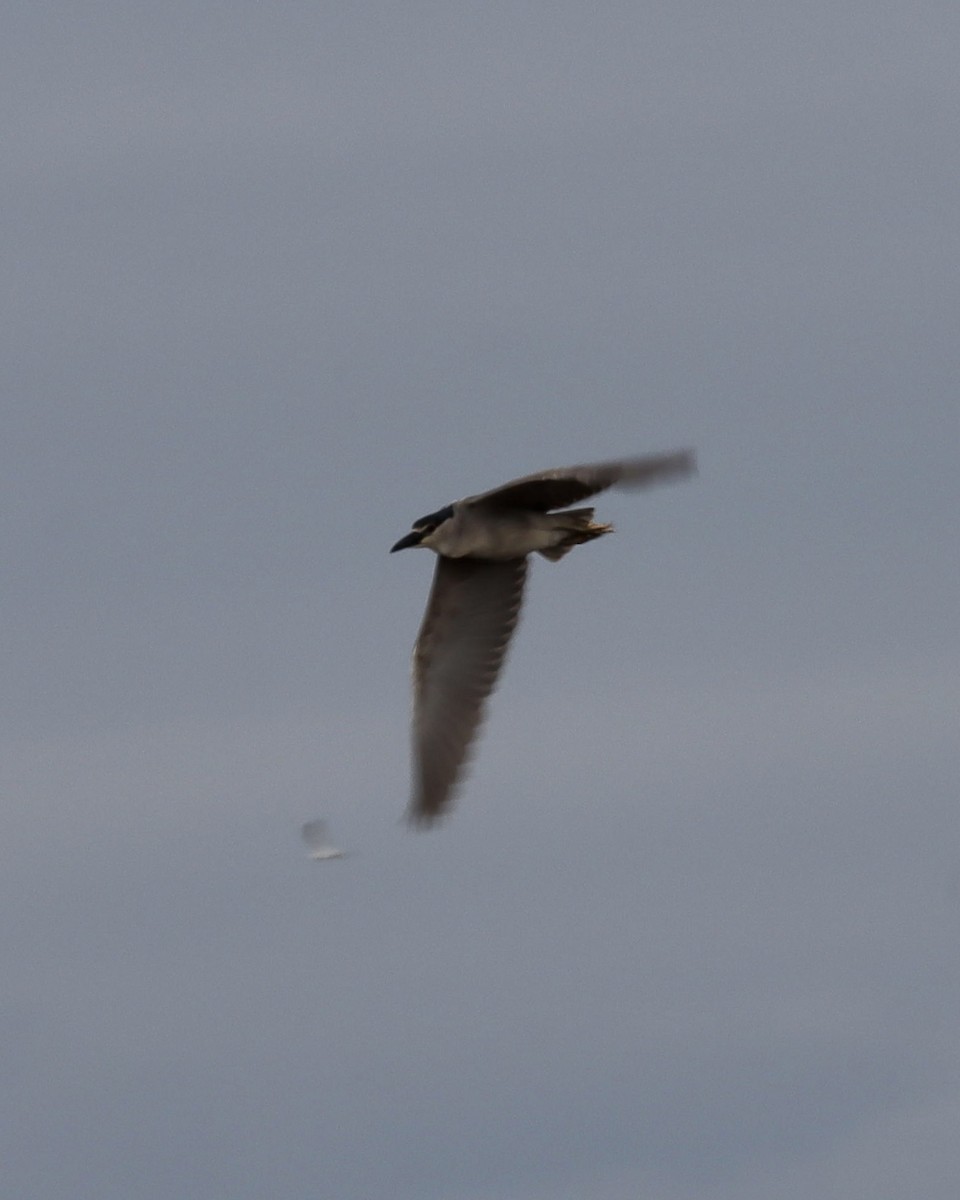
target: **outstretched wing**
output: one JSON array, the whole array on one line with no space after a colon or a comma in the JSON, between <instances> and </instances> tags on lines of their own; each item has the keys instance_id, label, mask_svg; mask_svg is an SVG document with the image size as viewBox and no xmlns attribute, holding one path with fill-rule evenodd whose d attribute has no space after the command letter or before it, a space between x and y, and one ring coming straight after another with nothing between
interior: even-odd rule
<instances>
[{"instance_id":1,"label":"outstretched wing","mask_svg":"<svg viewBox=\"0 0 960 1200\"><path fill-rule=\"evenodd\" d=\"M527 562L525 558L496 561L438 556L432 588L414 652L414 792L408 816L415 822L430 824L448 808L456 783L483 714L484 702L495 685L521 607Z\"/></svg>"},{"instance_id":2,"label":"outstretched wing","mask_svg":"<svg viewBox=\"0 0 960 1200\"><path fill-rule=\"evenodd\" d=\"M467 498L461 503L492 508L515 508L544 512L579 502L611 487L638 488L690 473L696 468L693 451L678 451L670 454L553 469L518 479L484 493Z\"/></svg>"}]
</instances>

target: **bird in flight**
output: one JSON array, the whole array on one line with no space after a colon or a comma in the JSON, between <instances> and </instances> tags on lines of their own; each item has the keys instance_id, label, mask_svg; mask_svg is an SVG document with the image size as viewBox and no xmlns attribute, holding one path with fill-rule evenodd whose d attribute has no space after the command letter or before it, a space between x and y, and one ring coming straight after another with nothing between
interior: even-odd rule
<instances>
[{"instance_id":1,"label":"bird in flight","mask_svg":"<svg viewBox=\"0 0 960 1200\"><path fill-rule=\"evenodd\" d=\"M484 705L497 680L520 611L529 553L536 552L555 563L575 546L612 532L612 525L595 523L594 509L566 507L612 487L637 488L689 474L695 465L691 450L661 455L555 469L520 478L487 492L458 500L413 522L412 531L395 543L390 552L413 547L431 548L437 555L434 579L413 655L414 708L413 725L414 789L408 815L415 824L429 825L448 811L463 766L483 714Z\"/></svg>"},{"instance_id":2,"label":"bird in flight","mask_svg":"<svg viewBox=\"0 0 960 1200\"><path fill-rule=\"evenodd\" d=\"M319 861L345 857L344 851L329 844L327 840L326 823L320 819L310 821L302 826L301 834L309 849L309 856L312 860Z\"/></svg>"}]
</instances>

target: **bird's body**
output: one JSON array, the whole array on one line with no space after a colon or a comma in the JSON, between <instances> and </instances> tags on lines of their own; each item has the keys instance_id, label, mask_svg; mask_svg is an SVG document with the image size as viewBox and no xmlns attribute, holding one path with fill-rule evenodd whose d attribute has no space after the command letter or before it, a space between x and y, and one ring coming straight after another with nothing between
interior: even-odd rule
<instances>
[{"instance_id":1,"label":"bird's body","mask_svg":"<svg viewBox=\"0 0 960 1200\"><path fill-rule=\"evenodd\" d=\"M456 558L468 557L490 561L500 561L521 558L533 552L550 555L559 547L569 541L570 534L591 529L593 509L572 510L561 513L541 513L519 509L509 509L493 512L465 501L453 506L452 516L421 539L421 544L442 556ZM611 526L594 526L592 537L610 530Z\"/></svg>"},{"instance_id":2,"label":"bird's body","mask_svg":"<svg viewBox=\"0 0 960 1200\"><path fill-rule=\"evenodd\" d=\"M485 700L494 687L520 611L529 554L536 552L555 562L575 546L612 532L612 525L595 523L593 508L572 509L565 507L613 486L638 487L693 471L691 452L549 470L519 479L493 490L455 502L414 522L412 531L393 546L393 551L422 545L439 555L432 588L414 652L414 752L416 781L409 816L418 823L431 823L446 811L481 717Z\"/></svg>"}]
</instances>

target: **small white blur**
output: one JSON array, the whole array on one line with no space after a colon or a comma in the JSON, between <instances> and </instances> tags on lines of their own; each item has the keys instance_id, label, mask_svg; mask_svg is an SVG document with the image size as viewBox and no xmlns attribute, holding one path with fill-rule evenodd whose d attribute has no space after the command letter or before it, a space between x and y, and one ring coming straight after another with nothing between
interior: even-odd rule
<instances>
[{"instance_id":1,"label":"small white blur","mask_svg":"<svg viewBox=\"0 0 960 1200\"><path fill-rule=\"evenodd\" d=\"M345 857L345 852L329 843L327 839L327 829L325 821L317 819L308 822L303 825L301 831L302 836L309 849L309 857L316 862Z\"/></svg>"}]
</instances>

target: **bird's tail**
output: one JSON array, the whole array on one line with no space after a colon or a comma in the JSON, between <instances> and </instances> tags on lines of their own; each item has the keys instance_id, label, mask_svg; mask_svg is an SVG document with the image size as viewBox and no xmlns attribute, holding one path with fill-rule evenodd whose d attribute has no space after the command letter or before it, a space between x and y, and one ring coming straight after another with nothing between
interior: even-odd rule
<instances>
[{"instance_id":1,"label":"bird's tail","mask_svg":"<svg viewBox=\"0 0 960 1200\"><path fill-rule=\"evenodd\" d=\"M548 560L554 562L558 561L575 546L597 538L614 530L612 524L602 524L593 522L594 508L583 508L548 514L554 528L563 534L562 539L554 546L542 549L538 552Z\"/></svg>"}]
</instances>

